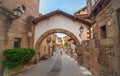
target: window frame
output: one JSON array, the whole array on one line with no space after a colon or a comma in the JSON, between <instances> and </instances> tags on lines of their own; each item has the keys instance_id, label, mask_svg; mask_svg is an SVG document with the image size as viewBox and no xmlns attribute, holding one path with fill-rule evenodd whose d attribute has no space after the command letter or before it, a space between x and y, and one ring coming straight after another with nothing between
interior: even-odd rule
<instances>
[{"instance_id":1,"label":"window frame","mask_svg":"<svg viewBox=\"0 0 120 76\"><path fill-rule=\"evenodd\" d=\"M101 39L103 39L107 38L107 30L106 25L104 25L100 27L100 29Z\"/></svg>"},{"instance_id":2,"label":"window frame","mask_svg":"<svg viewBox=\"0 0 120 76\"><path fill-rule=\"evenodd\" d=\"M14 48L21 48L21 40L23 39L19 38L14 38Z\"/></svg>"}]
</instances>

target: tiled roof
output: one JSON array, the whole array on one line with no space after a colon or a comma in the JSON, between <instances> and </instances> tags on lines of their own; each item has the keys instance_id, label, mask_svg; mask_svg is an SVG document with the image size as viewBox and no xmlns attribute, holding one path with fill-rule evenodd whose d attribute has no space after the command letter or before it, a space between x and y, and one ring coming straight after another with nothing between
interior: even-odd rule
<instances>
[{"instance_id":1,"label":"tiled roof","mask_svg":"<svg viewBox=\"0 0 120 76\"><path fill-rule=\"evenodd\" d=\"M89 22L82 19L77 18L72 15L69 14L65 12L58 9L59 10L56 10L47 14L41 16L33 20L33 23L37 24L37 23L46 19L48 19L53 16L56 15L56 14L65 16L69 18L73 19L73 21L77 21L85 24L89 26L90 28L91 24Z\"/></svg>"}]
</instances>

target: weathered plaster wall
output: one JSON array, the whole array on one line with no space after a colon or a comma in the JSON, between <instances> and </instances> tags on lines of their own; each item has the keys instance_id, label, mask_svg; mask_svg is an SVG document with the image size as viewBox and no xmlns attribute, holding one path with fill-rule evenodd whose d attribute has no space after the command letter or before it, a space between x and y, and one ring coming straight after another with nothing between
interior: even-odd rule
<instances>
[{"instance_id":1,"label":"weathered plaster wall","mask_svg":"<svg viewBox=\"0 0 120 76\"><path fill-rule=\"evenodd\" d=\"M35 45L39 37L44 33L49 30L54 29L60 28L63 29L67 30L74 34L78 39L79 41L86 40L87 40L87 33L85 31L87 31L87 25L84 24L76 21L73 21L73 20L66 17L62 15L55 15L53 16L48 19L42 21L37 24L35 28L35 35L34 42L35 40L34 45ZM81 39L79 36L80 33L79 28L81 26L85 27L84 28L84 32L83 33Z\"/></svg>"}]
</instances>

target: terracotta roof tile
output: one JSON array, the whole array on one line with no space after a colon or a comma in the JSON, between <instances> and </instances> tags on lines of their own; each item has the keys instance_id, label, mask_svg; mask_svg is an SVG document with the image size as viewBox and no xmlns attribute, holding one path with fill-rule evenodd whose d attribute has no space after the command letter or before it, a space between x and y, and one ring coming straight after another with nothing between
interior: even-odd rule
<instances>
[{"instance_id":1,"label":"terracotta roof tile","mask_svg":"<svg viewBox=\"0 0 120 76\"><path fill-rule=\"evenodd\" d=\"M86 21L82 19L80 19L76 17L74 17L74 16L67 13L58 9L59 10L56 10L47 14L43 15L42 16L37 18L33 20L33 23L37 24L37 23L46 19L48 19L53 16L57 14L59 15L60 14L69 18L74 19L72 20L77 21L85 24L89 26L90 27L91 26L90 22Z\"/></svg>"}]
</instances>

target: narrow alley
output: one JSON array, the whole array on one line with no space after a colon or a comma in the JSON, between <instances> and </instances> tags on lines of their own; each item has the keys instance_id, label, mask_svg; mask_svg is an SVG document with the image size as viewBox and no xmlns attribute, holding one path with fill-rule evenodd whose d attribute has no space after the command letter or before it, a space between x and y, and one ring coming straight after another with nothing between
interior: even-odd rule
<instances>
[{"instance_id":1,"label":"narrow alley","mask_svg":"<svg viewBox=\"0 0 120 76\"><path fill-rule=\"evenodd\" d=\"M120 0L0 0L0 76L120 76Z\"/></svg>"},{"instance_id":2,"label":"narrow alley","mask_svg":"<svg viewBox=\"0 0 120 76\"><path fill-rule=\"evenodd\" d=\"M88 70L81 66L79 66L75 60L67 55L65 52L61 55L60 56L59 52L54 52L54 56L53 56L47 60L44 60L39 63L36 65L34 65L28 68L24 71L14 76L93 76L92 73L91 74Z\"/></svg>"}]
</instances>

